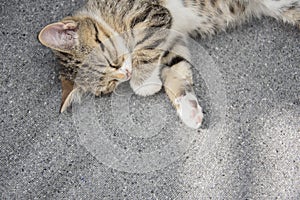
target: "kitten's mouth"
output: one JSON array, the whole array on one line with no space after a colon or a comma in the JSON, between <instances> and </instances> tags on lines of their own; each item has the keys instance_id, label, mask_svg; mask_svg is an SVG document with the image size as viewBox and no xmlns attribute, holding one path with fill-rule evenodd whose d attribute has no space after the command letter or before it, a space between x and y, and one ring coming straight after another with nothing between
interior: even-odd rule
<instances>
[{"instance_id":1,"label":"kitten's mouth","mask_svg":"<svg viewBox=\"0 0 300 200\"><path fill-rule=\"evenodd\" d=\"M121 80L126 81L130 80L132 75L130 71L128 70L126 70L121 72L125 73L124 74L124 78Z\"/></svg>"},{"instance_id":2,"label":"kitten's mouth","mask_svg":"<svg viewBox=\"0 0 300 200\"><path fill-rule=\"evenodd\" d=\"M126 70L126 78L127 80L126 81L130 80L132 75L130 71Z\"/></svg>"}]
</instances>

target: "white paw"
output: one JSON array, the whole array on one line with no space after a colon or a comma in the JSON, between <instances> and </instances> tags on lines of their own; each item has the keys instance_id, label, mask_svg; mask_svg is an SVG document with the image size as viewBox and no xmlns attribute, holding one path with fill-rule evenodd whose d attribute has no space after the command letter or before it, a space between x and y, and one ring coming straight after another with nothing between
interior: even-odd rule
<instances>
[{"instance_id":1,"label":"white paw","mask_svg":"<svg viewBox=\"0 0 300 200\"><path fill-rule=\"evenodd\" d=\"M160 83L150 83L144 84L140 86L135 86L135 85L131 83L133 82L130 83L132 90L133 88L134 93L141 96L148 96L153 95L161 90L162 86L162 85L161 81Z\"/></svg>"},{"instance_id":2,"label":"white paw","mask_svg":"<svg viewBox=\"0 0 300 200\"><path fill-rule=\"evenodd\" d=\"M175 99L175 105L177 108L177 112L182 121L189 127L194 129L198 129L201 125L202 124L203 116L202 109L198 103L197 99L193 94L189 93L188 92L185 96L181 96Z\"/></svg>"},{"instance_id":3,"label":"white paw","mask_svg":"<svg viewBox=\"0 0 300 200\"><path fill-rule=\"evenodd\" d=\"M149 78L148 76L148 79L144 80L145 81L141 84L136 84L134 83L134 79L131 79L130 84L130 85L134 92L138 95L144 96L148 96L153 95L161 90L162 86L162 82L160 79L159 72L160 74L160 68L158 67L156 67Z\"/></svg>"}]
</instances>

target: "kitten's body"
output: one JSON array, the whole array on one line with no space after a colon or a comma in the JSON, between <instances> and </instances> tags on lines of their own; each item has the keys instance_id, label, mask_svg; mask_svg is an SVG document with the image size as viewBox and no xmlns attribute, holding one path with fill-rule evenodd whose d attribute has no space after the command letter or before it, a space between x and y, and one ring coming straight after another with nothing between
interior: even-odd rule
<instances>
[{"instance_id":1,"label":"kitten's body","mask_svg":"<svg viewBox=\"0 0 300 200\"><path fill-rule=\"evenodd\" d=\"M90 0L85 6L71 17L66 18L60 22L47 26L40 34L40 41L45 45L53 49L64 66L61 75L63 89L68 88L63 94L62 112L64 111L78 94L88 91L98 95L111 92L120 83L130 79L130 85L136 94L145 96L154 94L160 90L163 85L171 101L176 108L181 119L189 126L193 128L198 128L202 120L202 112L192 88L193 83L189 60L189 53L185 39L186 35L199 36L210 36L230 26L234 26L254 17L265 15L274 17L299 26L300 22L300 0L294 0L123 0L119 1L109 0ZM74 89L69 88L74 85Z\"/></svg>"}]
</instances>

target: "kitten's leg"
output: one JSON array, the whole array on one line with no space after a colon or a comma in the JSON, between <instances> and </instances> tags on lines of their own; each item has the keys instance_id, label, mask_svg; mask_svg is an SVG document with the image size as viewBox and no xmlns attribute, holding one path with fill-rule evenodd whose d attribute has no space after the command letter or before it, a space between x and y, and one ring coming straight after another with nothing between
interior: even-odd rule
<instances>
[{"instance_id":1,"label":"kitten's leg","mask_svg":"<svg viewBox=\"0 0 300 200\"><path fill-rule=\"evenodd\" d=\"M298 25L300 29L300 1L298 0L263 0L258 2L261 3L265 9L264 8L263 12L265 15L273 17L277 19L281 19L286 22L296 25Z\"/></svg>"},{"instance_id":2,"label":"kitten's leg","mask_svg":"<svg viewBox=\"0 0 300 200\"><path fill-rule=\"evenodd\" d=\"M133 60L133 67L132 76L130 81L130 85L134 92L139 95L146 96L152 95L160 91L162 87L162 83L160 79L160 59L162 51L161 49L169 33L168 29L172 26L172 17L168 9L151 1L134 1L141 5L141 10L135 11L127 16L125 22L128 21L129 26L132 30L130 32L131 41L130 44L133 48L132 56Z\"/></svg>"},{"instance_id":3,"label":"kitten's leg","mask_svg":"<svg viewBox=\"0 0 300 200\"><path fill-rule=\"evenodd\" d=\"M132 77L130 81L130 85L134 92L138 95L145 96L149 96L154 94L161 90L162 86L162 82L160 78L160 64L159 62L161 54L161 50L150 49L152 50L142 49L144 50L140 50L133 53L133 63L134 69L132 73Z\"/></svg>"},{"instance_id":4,"label":"kitten's leg","mask_svg":"<svg viewBox=\"0 0 300 200\"><path fill-rule=\"evenodd\" d=\"M169 98L176 109L179 116L184 123L188 126L195 129L199 128L202 122L203 116L202 109L199 104L196 96L193 90L192 71L191 73L190 64L184 60L176 64L169 68L164 68L162 72L162 76L165 90Z\"/></svg>"}]
</instances>

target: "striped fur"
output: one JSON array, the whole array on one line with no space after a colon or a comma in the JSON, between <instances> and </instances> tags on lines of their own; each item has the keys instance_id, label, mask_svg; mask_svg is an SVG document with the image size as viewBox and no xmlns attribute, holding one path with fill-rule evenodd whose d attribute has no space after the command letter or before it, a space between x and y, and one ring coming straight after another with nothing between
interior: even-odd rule
<instances>
[{"instance_id":1,"label":"striped fur","mask_svg":"<svg viewBox=\"0 0 300 200\"><path fill-rule=\"evenodd\" d=\"M189 61L189 53L184 37L188 35L197 36L210 36L229 27L242 23L253 17L264 15L271 16L299 26L300 22L300 0L294 0L118 0L89 0L86 5L72 16L64 19L60 22L48 26L43 29L39 37L40 41L45 45L53 49L63 67L60 73L62 80L68 80L74 83L75 91L91 92L97 95L112 92L118 84L129 79L131 87L137 94L145 96L155 94L164 85L171 101L177 109L183 105L178 105L176 99L192 92L193 81ZM201 122L199 113L195 124L188 125L197 128ZM171 33L168 28L182 33L183 35ZM166 67L162 71L162 66ZM71 97L68 102L72 102Z\"/></svg>"}]
</instances>

